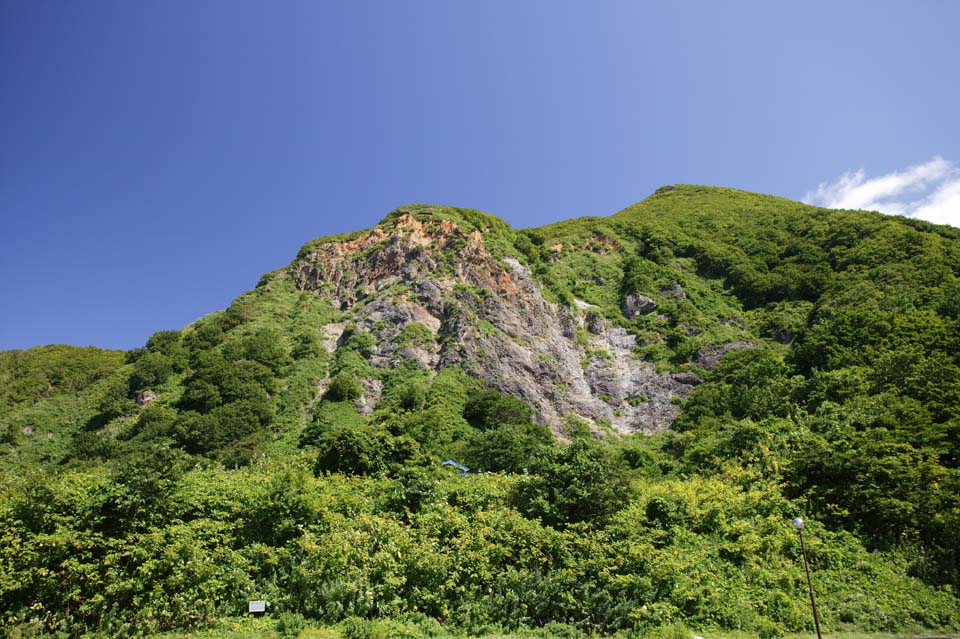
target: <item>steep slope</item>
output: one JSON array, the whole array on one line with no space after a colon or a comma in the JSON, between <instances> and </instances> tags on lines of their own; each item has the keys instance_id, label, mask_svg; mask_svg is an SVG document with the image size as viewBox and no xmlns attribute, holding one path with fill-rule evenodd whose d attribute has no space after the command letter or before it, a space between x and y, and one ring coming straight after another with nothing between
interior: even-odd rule
<instances>
[{"instance_id":1,"label":"steep slope","mask_svg":"<svg viewBox=\"0 0 960 639\"><path fill-rule=\"evenodd\" d=\"M575 417L624 432L654 432L667 427L678 414L677 400L688 396L696 376L659 374L654 365L635 357L636 337L596 315L587 303L570 307L544 299L541 285L525 263L526 257L515 248L497 259L483 242L486 225L467 230L434 206L403 209L368 234L349 240L318 244L289 269L298 289L317 294L346 314L345 320L326 326L329 350L342 341L344 329L373 336L369 362L376 368L394 368L400 359L412 359L431 372L455 365L483 380L489 386L533 405L539 419L560 434L568 418ZM427 328L416 345L403 346L398 338L414 324ZM369 412L379 399L376 387L367 383L361 404Z\"/></svg>"},{"instance_id":2,"label":"steep slope","mask_svg":"<svg viewBox=\"0 0 960 639\"><path fill-rule=\"evenodd\" d=\"M950 328L956 324L960 231L866 212L822 210L774 197L712 187L671 186L611 217L573 220L518 232L498 218L475 211L437 206L408 206L389 214L375 229L308 242L291 265L269 274L230 307L178 332L160 332L145 351L128 353L129 365L79 396L71 421L91 431L129 437L141 409L131 400L203 415L236 399L199 399L214 373L199 374L206 352L230 362L251 361L270 370L253 374L272 408L233 433L242 439L256 432L291 439L306 423L333 376L346 370L360 385L361 394L352 401L361 417L372 415L382 400L391 370L411 366L429 376L453 367L533 407L535 419L563 438L584 426L596 433L659 432L674 423L681 406L725 353L760 347L788 358L798 374L826 379L826 371L847 367L847 355L859 366L870 366L889 337L889 321L907 328L914 316L932 330L929 346L957 365ZM0 416L11 451L22 445L50 447L43 437L22 437L26 417L8 408ZM958 394L949 374L943 384L913 394L935 404L940 421L952 414L945 406ZM881 324L858 332L849 313L865 305L891 316ZM173 429L200 451L214 444L198 444L195 425ZM34 410L45 411L43 396ZM173 412L163 419L183 420ZM223 444L233 436L214 437Z\"/></svg>"},{"instance_id":3,"label":"steep slope","mask_svg":"<svg viewBox=\"0 0 960 639\"><path fill-rule=\"evenodd\" d=\"M64 443L95 408L89 404L92 393L125 364L123 352L61 345L49 345L22 351L0 352L0 451L18 444L42 442L39 447L28 447L33 452L46 449L54 459L64 454Z\"/></svg>"}]
</instances>

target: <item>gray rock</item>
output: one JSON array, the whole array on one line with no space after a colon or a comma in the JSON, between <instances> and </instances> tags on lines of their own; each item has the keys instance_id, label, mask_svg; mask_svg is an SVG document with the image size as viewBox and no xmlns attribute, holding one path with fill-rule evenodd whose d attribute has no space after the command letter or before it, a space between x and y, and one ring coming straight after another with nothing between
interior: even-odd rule
<instances>
[{"instance_id":1,"label":"gray rock","mask_svg":"<svg viewBox=\"0 0 960 639\"><path fill-rule=\"evenodd\" d=\"M601 335L604 331L604 325L603 318L594 311L588 311L585 316L586 327L589 332L595 335Z\"/></svg>"},{"instance_id":2,"label":"gray rock","mask_svg":"<svg viewBox=\"0 0 960 639\"><path fill-rule=\"evenodd\" d=\"M680 372L671 376L673 380L681 384L692 386L696 386L703 382L702 381L699 376L692 372Z\"/></svg>"},{"instance_id":3,"label":"gray rock","mask_svg":"<svg viewBox=\"0 0 960 639\"><path fill-rule=\"evenodd\" d=\"M516 258L508 256L503 259L503 261L511 270L513 274L521 279L531 279L531 272L529 268L521 263Z\"/></svg>"},{"instance_id":4,"label":"gray rock","mask_svg":"<svg viewBox=\"0 0 960 639\"><path fill-rule=\"evenodd\" d=\"M698 327L684 321L678 323L678 327L682 329L688 336L696 336L702 334L702 330Z\"/></svg>"},{"instance_id":5,"label":"gray rock","mask_svg":"<svg viewBox=\"0 0 960 639\"><path fill-rule=\"evenodd\" d=\"M352 323L375 336L375 345L368 357L373 367L392 368L402 359L412 359L429 372L453 365L483 380L485 385L523 400L534 408L536 420L562 435L571 416L589 421L595 433L609 432L602 424L610 423L615 431L652 433L667 428L680 412L674 398L686 398L693 389L692 378L659 374L653 364L635 358L636 336L604 319L594 308L580 310L546 301L528 268L514 258L495 259L486 249L479 232L464 233L451 222L425 224L403 214L393 220L394 229L382 228L354 240L323 245L290 267L296 285L342 305L347 315L338 326L328 325L324 331L331 345L342 338L343 329ZM636 291L625 298L622 310L630 320L656 310L656 302ZM382 396L382 384L374 378L363 382L363 395L355 402L360 413L370 414ZM433 337L424 343L404 344L395 339L412 321L428 326ZM578 342L578 328L586 325L589 344ZM452 264L453 268L438 269L438 264ZM450 250L456 250L456 260L450 260Z\"/></svg>"},{"instance_id":6,"label":"gray rock","mask_svg":"<svg viewBox=\"0 0 960 639\"><path fill-rule=\"evenodd\" d=\"M663 297L680 301L688 299L684 290L679 283L675 283L667 288L660 291L660 293Z\"/></svg>"},{"instance_id":7,"label":"gray rock","mask_svg":"<svg viewBox=\"0 0 960 639\"><path fill-rule=\"evenodd\" d=\"M371 414L382 397L383 385L382 381L378 379L365 379L363 382L363 389L361 397L354 401L353 404L361 415L365 416Z\"/></svg>"},{"instance_id":8,"label":"gray rock","mask_svg":"<svg viewBox=\"0 0 960 639\"><path fill-rule=\"evenodd\" d=\"M577 308L583 310L595 309L600 307L593 304L587 302L578 298L574 298L574 303Z\"/></svg>"},{"instance_id":9,"label":"gray rock","mask_svg":"<svg viewBox=\"0 0 960 639\"><path fill-rule=\"evenodd\" d=\"M639 293L635 292L627 295L624 299L621 305L621 311L626 318L632 320L652 312L657 308L656 302L652 299Z\"/></svg>"},{"instance_id":10,"label":"gray rock","mask_svg":"<svg viewBox=\"0 0 960 639\"><path fill-rule=\"evenodd\" d=\"M726 353L732 350L738 350L754 348L758 345L751 342L745 341L737 341L719 345L706 345L693 355L692 362L706 370L710 370L716 367L721 357Z\"/></svg>"},{"instance_id":11,"label":"gray rock","mask_svg":"<svg viewBox=\"0 0 960 639\"><path fill-rule=\"evenodd\" d=\"M615 349L625 351L632 351L636 347L637 343L636 335L629 333L622 327L615 327L606 331L606 338L609 345Z\"/></svg>"}]
</instances>

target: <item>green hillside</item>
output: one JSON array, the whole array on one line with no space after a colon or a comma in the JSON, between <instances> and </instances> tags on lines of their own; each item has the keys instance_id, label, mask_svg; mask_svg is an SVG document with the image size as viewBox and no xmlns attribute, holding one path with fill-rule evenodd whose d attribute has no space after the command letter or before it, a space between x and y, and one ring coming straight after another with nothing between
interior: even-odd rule
<instances>
[{"instance_id":1,"label":"green hillside","mask_svg":"<svg viewBox=\"0 0 960 639\"><path fill-rule=\"evenodd\" d=\"M960 625L960 229L868 212L823 210L779 198L720 188L677 185L609 217L583 218L521 231L478 211L426 205L400 207L371 230L315 240L227 308L179 330L163 330L129 353L59 346L0 353L0 622L15 636L133 635L211 627L244 613L248 599L265 599L280 635L293 636L305 625L333 627L344 637L463 635L542 628L543 636L661 636L667 632L743 631L765 639L813 629L799 545L789 520L802 516L825 631L958 632ZM451 458L472 468L464 477L440 463Z\"/></svg>"}]
</instances>

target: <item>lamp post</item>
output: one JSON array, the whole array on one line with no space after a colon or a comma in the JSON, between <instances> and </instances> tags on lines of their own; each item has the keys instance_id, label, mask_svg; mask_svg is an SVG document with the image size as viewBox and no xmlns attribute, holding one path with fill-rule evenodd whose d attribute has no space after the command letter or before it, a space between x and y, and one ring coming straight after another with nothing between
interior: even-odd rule
<instances>
[{"instance_id":1,"label":"lamp post","mask_svg":"<svg viewBox=\"0 0 960 639\"><path fill-rule=\"evenodd\" d=\"M809 593L815 626L818 639L822 639L821 631L812 583L810 570L805 549L802 532L805 524L803 518L798 518L793 519L792 523L798 533L800 540Z\"/></svg>"}]
</instances>

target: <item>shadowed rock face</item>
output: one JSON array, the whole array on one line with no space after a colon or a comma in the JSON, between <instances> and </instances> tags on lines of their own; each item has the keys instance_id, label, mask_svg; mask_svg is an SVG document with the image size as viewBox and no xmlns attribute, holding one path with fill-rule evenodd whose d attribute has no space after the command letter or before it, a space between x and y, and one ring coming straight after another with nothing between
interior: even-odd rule
<instances>
[{"instance_id":1,"label":"shadowed rock face","mask_svg":"<svg viewBox=\"0 0 960 639\"><path fill-rule=\"evenodd\" d=\"M656 309L657 305L651 298L636 292L627 295L621 307L622 312L627 319L635 319L641 316L652 312Z\"/></svg>"},{"instance_id":2,"label":"shadowed rock face","mask_svg":"<svg viewBox=\"0 0 960 639\"><path fill-rule=\"evenodd\" d=\"M357 329L371 333L377 340L369 361L376 367L392 367L405 358L432 372L454 365L482 379L487 386L525 401L534 407L537 419L560 435L572 416L588 421L599 434L608 423L615 431L652 433L667 428L677 416L676 398L686 398L699 380L695 375L659 375L653 365L633 357L637 338L590 311L573 309L546 301L528 268L515 258L495 259L486 249L480 231L466 232L449 220L424 222L407 213L355 240L325 243L290 267L297 288L326 297L334 306L348 312ZM405 329L415 323L425 328L429 339L404 340ZM327 325L328 347L333 348L346 324ZM379 389L367 383L363 410L371 410Z\"/></svg>"}]
</instances>

